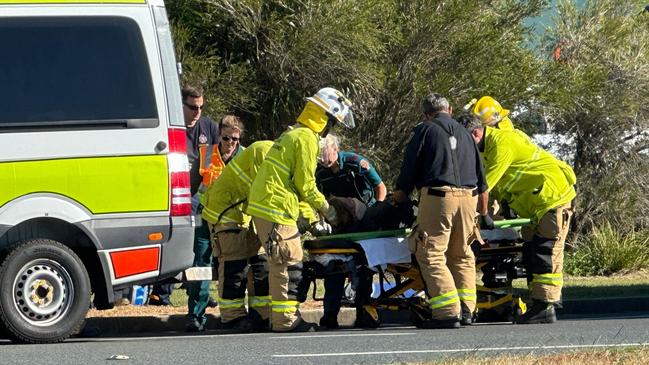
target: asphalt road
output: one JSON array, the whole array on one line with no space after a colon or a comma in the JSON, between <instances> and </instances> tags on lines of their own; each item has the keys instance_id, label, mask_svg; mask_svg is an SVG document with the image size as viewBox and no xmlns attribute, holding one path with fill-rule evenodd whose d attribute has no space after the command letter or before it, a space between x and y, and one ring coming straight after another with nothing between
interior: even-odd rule
<instances>
[{"instance_id":1,"label":"asphalt road","mask_svg":"<svg viewBox=\"0 0 649 365\"><path fill-rule=\"evenodd\" d=\"M345 330L299 334L254 334L242 335L209 333L192 336L178 333L156 334L150 337L74 339L56 345L15 345L0 339L0 364L114 364L234 364L382 364L473 356L496 356L502 354L537 354L611 347L640 346L649 346L649 314L618 318L591 318L563 320L553 325L538 325L482 324L455 330L418 330L413 327L395 327L376 330ZM127 360L106 360L114 355L127 355Z\"/></svg>"}]
</instances>

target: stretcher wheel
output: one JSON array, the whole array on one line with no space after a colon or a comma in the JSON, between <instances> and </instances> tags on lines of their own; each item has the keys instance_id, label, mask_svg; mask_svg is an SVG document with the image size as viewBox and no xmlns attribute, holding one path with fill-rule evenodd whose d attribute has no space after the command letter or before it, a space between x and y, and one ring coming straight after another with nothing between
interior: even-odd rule
<instances>
[{"instance_id":1,"label":"stretcher wheel","mask_svg":"<svg viewBox=\"0 0 649 365\"><path fill-rule=\"evenodd\" d=\"M412 322L416 327L421 328L425 320L432 318L432 314L429 306L425 301L420 298L415 298L417 299L411 301L409 306L410 314L410 318Z\"/></svg>"}]
</instances>

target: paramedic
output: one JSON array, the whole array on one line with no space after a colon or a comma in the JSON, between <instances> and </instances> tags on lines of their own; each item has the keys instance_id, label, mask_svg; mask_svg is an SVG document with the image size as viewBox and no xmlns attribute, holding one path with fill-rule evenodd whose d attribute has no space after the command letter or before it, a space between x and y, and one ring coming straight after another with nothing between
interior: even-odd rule
<instances>
[{"instance_id":1,"label":"paramedic","mask_svg":"<svg viewBox=\"0 0 649 365\"><path fill-rule=\"evenodd\" d=\"M387 192L386 186L368 159L355 153L339 150L339 139L333 133L320 140L320 155L316 172L316 180L319 190L327 197L333 196L340 197L352 197L360 200L369 206L385 199Z\"/></svg>"}]
</instances>

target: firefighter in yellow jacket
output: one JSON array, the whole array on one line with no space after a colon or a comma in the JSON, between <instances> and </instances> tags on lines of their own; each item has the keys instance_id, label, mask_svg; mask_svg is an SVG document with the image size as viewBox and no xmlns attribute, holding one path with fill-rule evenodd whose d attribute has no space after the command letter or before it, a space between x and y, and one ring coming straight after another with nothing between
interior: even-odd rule
<instances>
[{"instance_id":1,"label":"firefighter in yellow jacket","mask_svg":"<svg viewBox=\"0 0 649 365\"><path fill-rule=\"evenodd\" d=\"M273 141L259 141L252 144L229 162L218 179L204 193L201 200L203 205L202 218L207 221L212 235L213 256L219 259L218 282L219 304L223 328L245 332L267 329L271 301L268 288L268 265L266 253L250 225L251 217L244 213L251 185L261 164L272 145ZM245 305L246 288L248 292L248 302L249 314Z\"/></svg>"},{"instance_id":2,"label":"firefighter in yellow jacket","mask_svg":"<svg viewBox=\"0 0 649 365\"><path fill-rule=\"evenodd\" d=\"M561 299L564 243L567 235L572 214L571 202L577 196L574 187L576 177L571 167L536 145L521 131L503 130L485 126L476 118L462 118L458 120L471 132L484 158L486 180L490 190L496 199L507 201L520 217L531 219L533 224L524 234L523 259L526 270L532 305L516 322L521 324L542 323L552 323L556 321L555 306Z\"/></svg>"},{"instance_id":3,"label":"firefighter in yellow jacket","mask_svg":"<svg viewBox=\"0 0 649 365\"><path fill-rule=\"evenodd\" d=\"M471 102L464 107L464 111L469 111L474 115L479 118L483 125L504 130L514 130L513 122L508 118L509 110L502 107L500 103L490 96L484 96L479 99L472 99Z\"/></svg>"},{"instance_id":4,"label":"firefighter in yellow jacket","mask_svg":"<svg viewBox=\"0 0 649 365\"><path fill-rule=\"evenodd\" d=\"M301 279L303 253L298 229L296 223L299 213L299 201L307 202L314 210L321 212L330 223L335 224L337 219L335 209L328 204L324 196L317 189L314 176L319 152L319 137L326 135L335 124L340 123L349 128L355 127L351 109L351 102L338 90L331 88L323 88L306 100L306 104L295 125L290 127L275 141L252 184L246 213L252 215L259 238L269 254L269 283L272 300L271 321L272 330L280 332L292 331L299 332L315 330L315 324L303 321L298 313L297 286Z\"/></svg>"}]
</instances>

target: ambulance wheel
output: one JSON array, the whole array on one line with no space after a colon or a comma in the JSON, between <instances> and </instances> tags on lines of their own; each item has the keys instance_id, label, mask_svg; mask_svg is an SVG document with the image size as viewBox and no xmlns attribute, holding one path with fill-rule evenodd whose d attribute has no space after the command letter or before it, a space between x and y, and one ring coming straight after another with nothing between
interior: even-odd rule
<instances>
[{"instance_id":1,"label":"ambulance wheel","mask_svg":"<svg viewBox=\"0 0 649 365\"><path fill-rule=\"evenodd\" d=\"M12 341L20 343L53 343L62 341L79 331L83 323L90 304L91 286L87 271L79 257L70 249L57 241L46 239L31 239L18 244L4 260L0 268L0 322L6 329L7 335Z\"/></svg>"}]
</instances>

